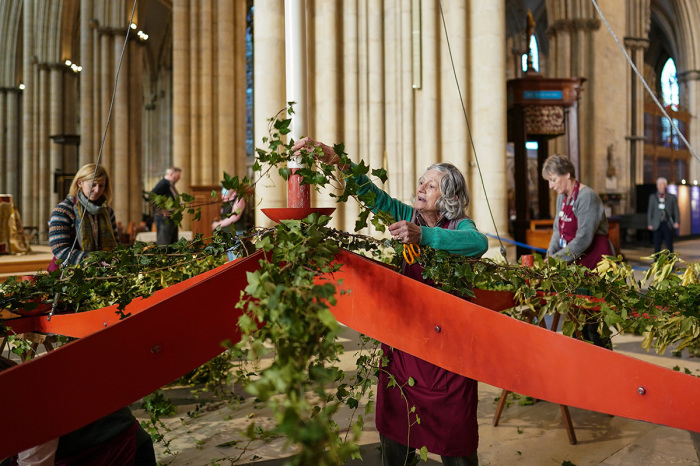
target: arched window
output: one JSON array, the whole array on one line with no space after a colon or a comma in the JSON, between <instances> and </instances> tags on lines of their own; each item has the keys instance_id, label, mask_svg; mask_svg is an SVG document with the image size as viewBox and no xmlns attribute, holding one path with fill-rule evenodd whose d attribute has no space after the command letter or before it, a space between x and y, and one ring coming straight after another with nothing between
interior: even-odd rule
<instances>
[{"instance_id":1,"label":"arched window","mask_svg":"<svg viewBox=\"0 0 700 466\"><path fill-rule=\"evenodd\" d=\"M539 72L539 53L537 41L535 35L530 36L529 48L532 56L532 66L533 70ZM527 71L528 54L526 53L521 56L522 64L522 70L523 72Z\"/></svg>"},{"instance_id":2,"label":"arched window","mask_svg":"<svg viewBox=\"0 0 700 466\"><path fill-rule=\"evenodd\" d=\"M675 61L670 57L663 66L660 79L661 92L664 105L668 106L670 105L674 110L678 110L679 102L679 88L677 79Z\"/></svg>"}]
</instances>

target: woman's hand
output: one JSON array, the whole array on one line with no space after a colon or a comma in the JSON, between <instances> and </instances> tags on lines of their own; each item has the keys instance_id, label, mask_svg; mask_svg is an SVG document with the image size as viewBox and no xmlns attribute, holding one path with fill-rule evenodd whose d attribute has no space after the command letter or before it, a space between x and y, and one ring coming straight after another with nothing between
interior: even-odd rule
<instances>
[{"instance_id":1,"label":"woman's hand","mask_svg":"<svg viewBox=\"0 0 700 466\"><path fill-rule=\"evenodd\" d=\"M317 147L321 149L323 155L318 155L317 158L324 163L328 164L337 165L342 170L346 169L348 165L339 165L340 157L334 152L333 148L323 143L316 141L308 137L306 137L299 140L292 146L292 150L295 156L301 156L300 150L312 151Z\"/></svg>"},{"instance_id":2,"label":"woman's hand","mask_svg":"<svg viewBox=\"0 0 700 466\"><path fill-rule=\"evenodd\" d=\"M391 235L396 239L403 243L409 244L420 244L421 236L422 236L421 227L413 223L404 220L391 224L388 228Z\"/></svg>"}]
</instances>

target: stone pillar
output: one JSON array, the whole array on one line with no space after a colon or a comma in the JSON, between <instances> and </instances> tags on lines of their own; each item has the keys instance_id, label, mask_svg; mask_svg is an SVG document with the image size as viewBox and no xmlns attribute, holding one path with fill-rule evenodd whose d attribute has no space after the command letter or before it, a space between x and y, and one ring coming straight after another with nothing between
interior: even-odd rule
<instances>
[{"instance_id":1,"label":"stone pillar","mask_svg":"<svg viewBox=\"0 0 700 466\"><path fill-rule=\"evenodd\" d=\"M346 152L352 160L358 161L360 157L359 101L359 68L358 31L359 27L358 18L358 2L342 2L342 16L343 20L342 31L342 55L339 65L343 76L342 85L343 102L341 119L342 123L341 136L344 140ZM355 221L359 214L359 207L355 201L349 201L340 206L335 216L339 219L342 226L346 229L352 231Z\"/></svg>"},{"instance_id":2,"label":"stone pillar","mask_svg":"<svg viewBox=\"0 0 700 466\"><path fill-rule=\"evenodd\" d=\"M439 86L440 108L438 117L439 125L438 162L452 162L465 176L468 184L473 191L481 188L481 181L477 184L472 181L472 173L476 173L470 146L470 140L462 106L463 102L467 109L476 109L470 102L474 96L469 92L480 93L473 89L481 86L481 80L470 82L468 78L468 68L472 67L482 72L488 69L484 76L490 76L491 67L499 64L502 53L497 56L492 55L498 47L489 41L500 40L505 41L505 10L500 6L485 6L494 2L443 2L443 13L452 52L453 66L448 47L441 17L436 25L436 35L440 43L439 81L433 85ZM469 117L471 125L477 120L485 122L483 110L485 106L493 106L495 95L482 100L478 110ZM420 177L427 166L422 154L415 174ZM489 52L472 59L474 52L474 46L485 47ZM491 91L491 85L499 84L505 88L504 79L490 80L487 93ZM471 135L476 139L491 137L477 132ZM500 24L492 17L497 11L501 11ZM476 39L469 41L466 35L470 29ZM486 158L482 152L476 152L480 159ZM505 77L505 66L498 76ZM468 24L468 18L478 24ZM472 31L476 26L478 33ZM491 105L485 104L487 99ZM492 126L484 124L484 128Z\"/></svg>"},{"instance_id":3,"label":"stone pillar","mask_svg":"<svg viewBox=\"0 0 700 466\"><path fill-rule=\"evenodd\" d=\"M32 119L34 143L33 147L34 151L30 156L33 160L32 170L30 179L32 184L30 189L33 221L33 225L38 225L41 233L41 224L46 222L40 217L39 204L40 204L39 187L42 182L41 178L40 163L42 147L41 140L41 123L42 109L47 108L46 103L41 100L42 91L40 78L41 72L39 63L35 63L33 77L32 90L32 100L33 106Z\"/></svg>"},{"instance_id":4,"label":"stone pillar","mask_svg":"<svg viewBox=\"0 0 700 466\"><path fill-rule=\"evenodd\" d=\"M107 29L103 27L99 31L100 55L99 59L100 67L100 79L101 85L98 87L100 91L99 121L100 137L104 137L104 143L102 149L100 164L104 166L112 178L114 178L114 162L112 153L114 128L112 127L107 129L106 138L103 133L107 127L107 120L109 113L112 96L113 86L105 84L114 82L112 51L113 36L109 34ZM98 151L85 157L86 163L97 162Z\"/></svg>"},{"instance_id":5,"label":"stone pillar","mask_svg":"<svg viewBox=\"0 0 700 466\"><path fill-rule=\"evenodd\" d=\"M411 199L416 189L416 169L415 164L417 139L423 139L416 135L416 96L420 91L413 87L414 83L413 76L414 59L417 61L416 68L418 69L420 57L418 48L414 57L413 40L419 45L422 33L420 23L421 3L432 3L430 2L410 2L412 4L399 0L396 3L398 9L401 5L397 48L400 52L400 83L398 95L400 101L399 114L401 115L399 137L399 153L397 158L402 161L401 177L398 194L403 199ZM413 30L415 16L417 31ZM411 43L411 47L404 45ZM419 85L419 81L416 81L415 85Z\"/></svg>"},{"instance_id":6,"label":"stone pillar","mask_svg":"<svg viewBox=\"0 0 700 466\"><path fill-rule=\"evenodd\" d=\"M113 196L112 205L115 214L116 220L126 226L129 214L129 121L130 117L129 100L129 53L125 51L118 78L116 88L110 126L110 132L113 136L113 146L110 175L112 183ZM116 72L124 44L121 40L114 40L116 36L109 36L113 52L112 54L113 60L111 66ZM126 29L119 32L122 37L126 34Z\"/></svg>"},{"instance_id":7,"label":"stone pillar","mask_svg":"<svg viewBox=\"0 0 700 466\"><path fill-rule=\"evenodd\" d=\"M245 68L236 70L236 64L235 57L245 56L245 48L244 35L239 33L237 38L234 33L236 29L245 31L245 25L240 29L240 6L245 7L246 2L231 2L225 0L218 1L216 15L219 19L216 32L216 45L215 49L219 51L230 50L230 53L218 53L216 63L216 100L220 103L217 107L216 134L218 135L212 146L213 151L216 155L216 160L212 160L212 173L213 179L222 179L224 171L232 175L244 175L244 170L237 171L237 159L240 155L239 150L241 133L237 131L240 126L245 127L244 120L238 119L240 103L236 101L234 89L239 89L241 76L245 80ZM242 16L245 22L245 10Z\"/></svg>"},{"instance_id":8,"label":"stone pillar","mask_svg":"<svg viewBox=\"0 0 700 466\"><path fill-rule=\"evenodd\" d=\"M54 64L49 67L50 93L49 122L49 136L63 134L63 114L63 87L65 66L62 64ZM48 198L51 207L61 201L59 194L54 192L54 174L58 170L63 171L63 145L54 143L50 138L47 142L49 145L50 169L48 175L50 177Z\"/></svg>"},{"instance_id":9,"label":"stone pillar","mask_svg":"<svg viewBox=\"0 0 700 466\"><path fill-rule=\"evenodd\" d=\"M7 138L7 132L6 127L8 119L7 103L8 89L0 89L0 172L4 173L0 177L0 193L10 193L8 188L9 182L13 174L10 173L7 167L9 160L10 147Z\"/></svg>"},{"instance_id":10,"label":"stone pillar","mask_svg":"<svg viewBox=\"0 0 700 466\"><path fill-rule=\"evenodd\" d=\"M5 191L13 194L16 203L20 190L20 173L19 171L21 158L19 140L19 123L18 119L19 109L19 90L12 90L7 93L6 100L6 123L7 133L6 140L7 144L6 177Z\"/></svg>"},{"instance_id":11,"label":"stone pillar","mask_svg":"<svg viewBox=\"0 0 700 466\"><path fill-rule=\"evenodd\" d=\"M214 16L212 10L211 0L200 1L200 41L199 53L201 62L199 68L194 71L200 75L199 102L201 117L201 124L200 128L201 142L197 156L199 166L201 170L197 182L201 184L210 182L215 172L215 154L213 149L214 127L214 115L217 105L228 105L227 101L214 93L214 79L213 75L216 55L214 49ZM182 191L190 188L182 186Z\"/></svg>"},{"instance_id":12,"label":"stone pillar","mask_svg":"<svg viewBox=\"0 0 700 466\"><path fill-rule=\"evenodd\" d=\"M173 119L173 165L183 168L182 178L179 183L183 186L189 186L192 175L189 164L192 145L190 128L192 111L190 98L191 92L191 78L192 60L190 54L190 2L186 0L174 0L173 5L173 107L172 111Z\"/></svg>"},{"instance_id":13,"label":"stone pillar","mask_svg":"<svg viewBox=\"0 0 700 466\"><path fill-rule=\"evenodd\" d=\"M189 57L191 61L188 65L187 72L191 73L190 80L191 78L190 87L186 95L190 96L190 104L191 114L189 124L191 134L190 149L187 158L187 165L183 168L190 173L189 178L189 183L183 183L184 179L179 182L183 186L197 185L201 183L201 165L195 162L199 157L202 150L202 118L201 95L202 79L200 71L203 61L201 50L201 35L200 26L201 22L200 18L201 12L198 3L190 9L189 27L190 45Z\"/></svg>"},{"instance_id":14,"label":"stone pillar","mask_svg":"<svg viewBox=\"0 0 700 466\"><path fill-rule=\"evenodd\" d=\"M629 132L626 138L629 143L629 160L625 165L629 167L628 180L628 193L627 212L636 212L636 190L635 185L643 183L644 143L644 104L646 92L643 85L634 71L628 66L627 78L629 85L628 113L629 117ZM645 51L649 44L649 39L628 37L624 39L628 54L637 68L643 73Z\"/></svg>"},{"instance_id":15,"label":"stone pillar","mask_svg":"<svg viewBox=\"0 0 700 466\"><path fill-rule=\"evenodd\" d=\"M420 165L430 166L438 161L438 147L440 139L439 97L437 84L441 67L440 62L440 45L444 38L440 28L442 24L438 3L429 1L421 1L421 40L422 44L421 63L422 87L415 91L416 97L416 120L422 136L416 138L416 148L418 156L412 160L413 173L407 174L404 183L408 186L415 185L419 175L416 171L416 158L420 157ZM456 90L452 88L454 92L450 95L456 96Z\"/></svg>"},{"instance_id":16,"label":"stone pillar","mask_svg":"<svg viewBox=\"0 0 700 466\"><path fill-rule=\"evenodd\" d=\"M39 69L39 99L40 107L39 116L39 130L37 135L39 164L36 178L38 181L38 189L36 192L38 201L39 221L39 234L42 239L47 239L48 223L50 213L49 206L51 202L52 183L51 174L51 164L49 146L50 141L49 137L50 111L51 104L50 99L51 94L50 85L50 73L48 65L41 65Z\"/></svg>"},{"instance_id":17,"label":"stone pillar","mask_svg":"<svg viewBox=\"0 0 700 466\"><path fill-rule=\"evenodd\" d=\"M467 181L470 186L472 197L471 210L472 216L480 230L487 233L494 233L496 228L501 236L508 236L507 182L487 182L487 180L506 180L506 105L494 105L494 102L506 102L506 88L504 79L481 79L473 81L470 90L470 123L476 151L484 180L483 184L477 170L473 168L471 177ZM503 2L484 2L480 0L471 0L469 13L470 23L470 76L485 76L500 77L505 76L506 57L503 49L505 41L505 6ZM495 255L500 245L491 239L490 244L496 251L489 251L488 255ZM494 228L491 215L496 223ZM484 195L488 196L488 205Z\"/></svg>"},{"instance_id":18,"label":"stone pillar","mask_svg":"<svg viewBox=\"0 0 700 466\"><path fill-rule=\"evenodd\" d=\"M698 141L700 141L700 120L698 116L700 113L700 70L692 70L684 72L678 76L679 82L683 89L682 95L687 96L687 100L686 105L691 117L688 139L698 153ZM700 161L691 154L689 165L689 183L694 184L696 180L700 183Z\"/></svg>"},{"instance_id":19,"label":"stone pillar","mask_svg":"<svg viewBox=\"0 0 700 466\"><path fill-rule=\"evenodd\" d=\"M275 115L286 105L285 96L285 80L281 78L285 73L284 38L284 2L280 0L258 0L255 5L255 27L254 48L256 52L254 59L254 67L257 71L256 75L254 97L254 127L256 128L255 141L256 146L262 147L262 138L267 136L268 119ZM256 187L256 197L261 200L261 208L276 207L286 207L287 203L286 197L287 189L286 182L275 172L270 174L270 178L261 180ZM256 225L270 225L271 221L260 212L256 212Z\"/></svg>"},{"instance_id":20,"label":"stone pillar","mask_svg":"<svg viewBox=\"0 0 700 466\"><path fill-rule=\"evenodd\" d=\"M137 224L142 219L143 203L141 192L144 188L142 171L143 161L143 101L142 81L143 71L142 67L143 59L143 46L135 40L131 40L128 45L129 67L129 121L128 174L128 191L129 195L128 216L121 219L126 227L131 220Z\"/></svg>"},{"instance_id":21,"label":"stone pillar","mask_svg":"<svg viewBox=\"0 0 700 466\"><path fill-rule=\"evenodd\" d=\"M322 141L331 144L340 142L341 120L340 76L342 76L340 65L341 58L337 52L342 38L341 30L342 26L340 6L337 2L316 2L311 28L313 32L308 37L308 43L317 45L309 48L309 70L308 75L309 99L308 110L310 134ZM318 197L312 189L312 206L325 206L339 208L339 204L324 191ZM342 213L337 211L333 216L335 228L339 226Z\"/></svg>"},{"instance_id":22,"label":"stone pillar","mask_svg":"<svg viewBox=\"0 0 700 466\"><path fill-rule=\"evenodd\" d=\"M22 98L22 143L21 166L21 199L14 199L19 205L23 220L26 225L38 226L34 214L32 200L35 195L32 191L33 161L35 156L34 149L33 116L34 105L32 97L34 92L33 85L33 77L34 35L33 31L34 25L34 0L23 0L23 29L22 33L23 47L22 64L23 74L22 79L25 86Z\"/></svg>"},{"instance_id":23,"label":"stone pillar","mask_svg":"<svg viewBox=\"0 0 700 466\"><path fill-rule=\"evenodd\" d=\"M93 9L93 1L89 0L80 0L80 60L83 68L80 74L80 126L79 130L80 138L80 160L77 161L78 168L85 164L86 156L92 153L94 145L94 108L93 97L94 87L93 83L96 69L94 61L94 55L93 51L94 43L93 37L94 29L91 25L94 18Z\"/></svg>"},{"instance_id":24,"label":"stone pillar","mask_svg":"<svg viewBox=\"0 0 700 466\"><path fill-rule=\"evenodd\" d=\"M384 90L385 75L384 70L384 37L383 10L381 2L369 2L367 8L367 36L368 90L368 162L374 168L384 167L385 141L385 133L386 121L384 117L384 111L386 103L386 96Z\"/></svg>"}]
</instances>

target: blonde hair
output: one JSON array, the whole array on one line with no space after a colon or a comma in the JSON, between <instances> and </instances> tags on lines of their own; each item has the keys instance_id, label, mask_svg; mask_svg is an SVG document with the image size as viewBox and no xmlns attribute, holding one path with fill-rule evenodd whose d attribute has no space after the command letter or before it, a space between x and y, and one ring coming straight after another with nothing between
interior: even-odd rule
<instances>
[{"instance_id":1,"label":"blonde hair","mask_svg":"<svg viewBox=\"0 0 700 466\"><path fill-rule=\"evenodd\" d=\"M87 164L80 168L73 179L69 192L71 196L76 197L78 193L79 189L78 183L81 181L91 183L94 175L95 180L105 180L105 188L103 194L107 203L111 201L112 195L111 186L109 176L106 170L103 166L92 163L91 164Z\"/></svg>"}]
</instances>

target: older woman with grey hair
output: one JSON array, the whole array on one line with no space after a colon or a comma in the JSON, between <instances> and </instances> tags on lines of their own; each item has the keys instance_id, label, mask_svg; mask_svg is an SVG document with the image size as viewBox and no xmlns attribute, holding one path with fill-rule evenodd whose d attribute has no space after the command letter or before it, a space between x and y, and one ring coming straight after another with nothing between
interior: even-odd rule
<instances>
[{"instance_id":1,"label":"older woman with grey hair","mask_svg":"<svg viewBox=\"0 0 700 466\"><path fill-rule=\"evenodd\" d=\"M575 177L575 167L568 157L560 154L556 154L547 158L543 164L542 175L549 183L549 188L558 194L556 206L557 215L553 223L553 234L548 247L548 255L559 258L567 262L573 262L592 269L596 267L603 255L612 255L613 251L608 236L608 224L601 198L590 188L580 183Z\"/></svg>"},{"instance_id":2,"label":"older woman with grey hair","mask_svg":"<svg viewBox=\"0 0 700 466\"><path fill-rule=\"evenodd\" d=\"M553 223L553 233L548 249L548 255L592 269L596 267L603 255L613 255L613 249L608 236L608 224L601 198L590 188L580 183L575 177L575 166L565 155L556 154L547 158L543 164L542 175L549 183L549 187L558 194L556 205L557 214ZM601 336L598 330L598 323L596 319L592 319L583 326L583 338L601 347L612 349L610 338Z\"/></svg>"},{"instance_id":3,"label":"older woman with grey hair","mask_svg":"<svg viewBox=\"0 0 700 466\"><path fill-rule=\"evenodd\" d=\"M382 464L386 466L410 464L415 455L415 448L426 447L429 451L441 455L444 465L478 465L477 382L439 367L413 356L383 344L383 353L388 362L379 375L376 423L382 445ZM376 195L372 210L388 212L398 221L389 226L389 232L402 243L426 246L469 257L479 257L487 250L488 242L485 236L477 230L473 221L467 217L466 210L469 204L469 194L464 177L456 167L449 163L439 163L430 166L418 181L412 206L391 197L363 175L357 178L361 195L371 191ZM293 151L307 150L312 147L320 147L323 153L321 161L338 165L340 160L331 147L305 137L293 145ZM433 282L422 277L423 267L417 262L404 263L403 275L433 286ZM389 387L391 375L402 388ZM407 382L410 377L416 382L411 387ZM409 413L407 407L415 407L415 413ZM416 417L420 417L420 423L414 422ZM347 166L339 165L342 171ZM409 416L411 420L409 437Z\"/></svg>"}]
</instances>

